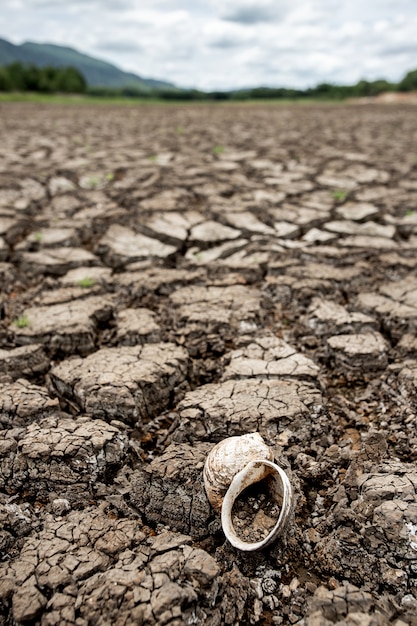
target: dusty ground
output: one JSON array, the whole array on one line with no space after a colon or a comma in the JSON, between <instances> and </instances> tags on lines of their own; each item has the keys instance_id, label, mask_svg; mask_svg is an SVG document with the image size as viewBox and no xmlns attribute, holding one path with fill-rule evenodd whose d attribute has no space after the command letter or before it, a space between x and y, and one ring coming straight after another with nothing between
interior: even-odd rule
<instances>
[{"instance_id":1,"label":"dusty ground","mask_svg":"<svg viewBox=\"0 0 417 626\"><path fill-rule=\"evenodd\" d=\"M176 624L305 624L311 626L417 624L417 335L417 115L414 106L222 106L110 108L0 105L0 521L0 624L85 625ZM285 540L255 556L237 552L225 542L218 515L209 506L202 484L202 466L210 448L225 437L259 430L290 476L298 500Z\"/></svg>"}]
</instances>

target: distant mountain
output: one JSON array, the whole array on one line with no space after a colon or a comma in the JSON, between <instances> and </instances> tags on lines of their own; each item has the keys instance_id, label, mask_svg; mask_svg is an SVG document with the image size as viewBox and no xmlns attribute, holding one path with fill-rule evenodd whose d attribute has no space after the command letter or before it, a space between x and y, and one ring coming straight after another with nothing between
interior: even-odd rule
<instances>
[{"instance_id":1,"label":"distant mountain","mask_svg":"<svg viewBox=\"0 0 417 626\"><path fill-rule=\"evenodd\" d=\"M81 53L72 48L50 44L42 44L27 42L20 45L15 45L5 40L0 38L0 65L7 65L16 61L27 64L32 64L39 67L43 67L48 65L56 67L71 66L79 70L83 75L89 86L94 87L101 87L118 88L130 86L136 87L144 90L156 88L176 88L172 83L144 78L132 73L126 72L109 63Z\"/></svg>"}]
</instances>

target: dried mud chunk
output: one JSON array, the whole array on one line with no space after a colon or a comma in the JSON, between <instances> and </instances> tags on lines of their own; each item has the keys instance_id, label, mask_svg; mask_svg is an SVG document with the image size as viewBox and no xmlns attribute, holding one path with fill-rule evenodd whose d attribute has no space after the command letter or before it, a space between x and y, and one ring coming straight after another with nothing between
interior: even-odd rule
<instances>
[{"instance_id":1,"label":"dried mud chunk","mask_svg":"<svg viewBox=\"0 0 417 626\"><path fill-rule=\"evenodd\" d=\"M350 236L344 237L341 241L342 244L348 248L350 247L357 248L362 248L366 251L370 249L381 250L397 249L400 246L397 242L385 237L359 235L355 236Z\"/></svg>"},{"instance_id":2,"label":"dried mud chunk","mask_svg":"<svg viewBox=\"0 0 417 626\"><path fill-rule=\"evenodd\" d=\"M378 626L378 621L372 622L361 619L367 617L374 604L372 595L361 590L357 587L347 582L331 591L322 586L318 587L311 602L310 609L312 612L309 617L309 626L328 626L329 623L342 624L360 624L364 626ZM348 621L350 616L356 621Z\"/></svg>"},{"instance_id":3,"label":"dried mud chunk","mask_svg":"<svg viewBox=\"0 0 417 626\"><path fill-rule=\"evenodd\" d=\"M324 227L327 230L343 235L354 235L368 237L388 238L391 239L395 236L395 227L391 225L382 225L372 221L370 221L363 223L358 223L354 221L346 220L342 220L338 221L331 221L326 223Z\"/></svg>"},{"instance_id":4,"label":"dried mud chunk","mask_svg":"<svg viewBox=\"0 0 417 626\"><path fill-rule=\"evenodd\" d=\"M353 178L360 183L387 183L390 179L390 174L386 171L369 166L364 164L355 163L344 169L344 174Z\"/></svg>"},{"instance_id":5,"label":"dried mud chunk","mask_svg":"<svg viewBox=\"0 0 417 626\"><path fill-rule=\"evenodd\" d=\"M203 249L194 246L188 249L185 255L185 259L193 265L198 265L205 266L209 264L215 263L217 264L223 262L227 263L231 256L238 251L241 251L250 241L243 239L237 239L235 240L226 242L216 246L207 249Z\"/></svg>"},{"instance_id":6,"label":"dried mud chunk","mask_svg":"<svg viewBox=\"0 0 417 626\"><path fill-rule=\"evenodd\" d=\"M9 249L6 243L2 237L0 237L0 262L2 262L6 260L9 253Z\"/></svg>"},{"instance_id":7,"label":"dried mud chunk","mask_svg":"<svg viewBox=\"0 0 417 626\"><path fill-rule=\"evenodd\" d=\"M409 359L404 362L400 368L398 379L401 386L405 387L405 388L412 399L417 399L417 361Z\"/></svg>"},{"instance_id":8,"label":"dried mud chunk","mask_svg":"<svg viewBox=\"0 0 417 626\"><path fill-rule=\"evenodd\" d=\"M398 302L417 308L417 280L414 276L410 276L402 280L383 285L380 289L380 293L389 297Z\"/></svg>"},{"instance_id":9,"label":"dried mud chunk","mask_svg":"<svg viewBox=\"0 0 417 626\"><path fill-rule=\"evenodd\" d=\"M48 494L52 492L69 499L84 502L86 495L97 480L103 478L108 470L120 465L125 456L127 447L127 437L115 427L99 420L82 417L75 419L59 416L47 417L39 422L30 424L25 431L16 435L17 447L15 451L6 450L6 456L11 462L8 473L2 475L1 488L10 493L15 493L23 487L39 500L48 501Z\"/></svg>"},{"instance_id":10,"label":"dried mud chunk","mask_svg":"<svg viewBox=\"0 0 417 626\"><path fill-rule=\"evenodd\" d=\"M46 190L44 186L36 180L31 178L25 178L19 181L19 185L21 189L22 196L27 199L34 201L38 201L43 199L46 195Z\"/></svg>"},{"instance_id":11,"label":"dried mud chunk","mask_svg":"<svg viewBox=\"0 0 417 626\"><path fill-rule=\"evenodd\" d=\"M230 357L230 364L226 367L222 380L246 378L310 377L318 377L319 367L309 358L298 352L283 340L276 337L271 336L256 339L244 348L236 350L225 356L226 361Z\"/></svg>"},{"instance_id":12,"label":"dried mud chunk","mask_svg":"<svg viewBox=\"0 0 417 626\"><path fill-rule=\"evenodd\" d=\"M149 232L152 236L175 245L179 245L187 239L191 228L200 222L204 222L204 217L200 213L193 211L181 213L170 212L159 214L155 214L152 219L144 224L145 232Z\"/></svg>"},{"instance_id":13,"label":"dried mud chunk","mask_svg":"<svg viewBox=\"0 0 417 626\"><path fill-rule=\"evenodd\" d=\"M164 244L157 240L135 232L128 228L117 224L113 224L99 242L97 249L98 253L103 256L106 263L112 267L120 267L129 263L143 259L156 257L157 258L166 258L175 253L177 248L175 246Z\"/></svg>"},{"instance_id":14,"label":"dried mud chunk","mask_svg":"<svg viewBox=\"0 0 417 626\"><path fill-rule=\"evenodd\" d=\"M417 337L411 333L407 333L401 338L396 347L400 351L402 355L410 355L417 356Z\"/></svg>"},{"instance_id":15,"label":"dried mud chunk","mask_svg":"<svg viewBox=\"0 0 417 626\"><path fill-rule=\"evenodd\" d=\"M25 376L29 377L45 373L49 368L50 362L44 351L42 345L35 344L33 345L20 347L10 350L4 350L0 349L0 374L7 374L15 379Z\"/></svg>"},{"instance_id":16,"label":"dried mud chunk","mask_svg":"<svg viewBox=\"0 0 417 626\"><path fill-rule=\"evenodd\" d=\"M56 214L63 216L63 215L70 216L74 214L76 210L80 208L82 204L82 201L74 195L66 194L54 196L51 201L50 206L51 210Z\"/></svg>"},{"instance_id":17,"label":"dried mud chunk","mask_svg":"<svg viewBox=\"0 0 417 626\"><path fill-rule=\"evenodd\" d=\"M333 357L340 366L350 369L359 369L366 372L385 369L388 363L387 355L388 345L383 337L379 333L373 332L368 333L345 335L339 335L331 337L327 340Z\"/></svg>"},{"instance_id":18,"label":"dried mud chunk","mask_svg":"<svg viewBox=\"0 0 417 626\"><path fill-rule=\"evenodd\" d=\"M113 283L119 288L127 289L131 295L140 298L148 294L163 295L167 295L185 283L192 282L202 277L201 271L194 271L166 268L156 268L152 267L141 271L127 271L113 276Z\"/></svg>"},{"instance_id":19,"label":"dried mud chunk","mask_svg":"<svg viewBox=\"0 0 417 626\"><path fill-rule=\"evenodd\" d=\"M295 224L298 226L309 227L316 227L323 223L328 217L328 213L324 211L310 208L289 205L285 205L282 207L268 210L268 213L279 222L285 222Z\"/></svg>"},{"instance_id":20,"label":"dried mud chunk","mask_svg":"<svg viewBox=\"0 0 417 626\"><path fill-rule=\"evenodd\" d=\"M16 250L29 250L49 248L54 248L64 246L75 246L79 243L75 228L41 228L39 231L31 233L25 240L16 246Z\"/></svg>"},{"instance_id":21,"label":"dried mud chunk","mask_svg":"<svg viewBox=\"0 0 417 626\"><path fill-rule=\"evenodd\" d=\"M154 343L160 341L161 327L155 322L155 314L148 309L142 308L136 309L125 309L119 312L117 316L117 340L120 345L134 345L153 342Z\"/></svg>"},{"instance_id":22,"label":"dried mud chunk","mask_svg":"<svg viewBox=\"0 0 417 626\"><path fill-rule=\"evenodd\" d=\"M379 209L375 206L369 203L363 202L355 203L357 202L348 202L341 206L336 209L336 214L343 219L348 220L352 220L356 222L360 222L364 221L368 218L373 217L379 213Z\"/></svg>"},{"instance_id":23,"label":"dried mud chunk","mask_svg":"<svg viewBox=\"0 0 417 626\"><path fill-rule=\"evenodd\" d=\"M81 286L86 289L98 284L105 284L110 281L112 273L111 268L99 267L79 267L68 272L62 277L60 281L62 285Z\"/></svg>"},{"instance_id":24,"label":"dried mud chunk","mask_svg":"<svg viewBox=\"0 0 417 626\"><path fill-rule=\"evenodd\" d=\"M354 278L361 277L364 269L360 266L339 267L325 263L315 263L313 262L306 265L295 265L288 270L288 274L303 278L307 278L329 280L340 282L350 281ZM272 270L275 268L272 264Z\"/></svg>"},{"instance_id":25,"label":"dried mud chunk","mask_svg":"<svg viewBox=\"0 0 417 626\"><path fill-rule=\"evenodd\" d=\"M78 590L85 580L108 568L112 558L145 540L136 520L110 519L99 508L89 511L69 513L64 519L55 520L48 515L43 529L26 540L19 557L2 566L0 570L1 579L7 581L0 591L0 597L8 597L12 599L11 616L20 623L37 618L42 613L42 624L76 624L73 618ZM46 597L51 598L47 604Z\"/></svg>"},{"instance_id":26,"label":"dried mud chunk","mask_svg":"<svg viewBox=\"0 0 417 626\"><path fill-rule=\"evenodd\" d=\"M16 324L9 327L14 333L16 342L20 344L37 343L45 344L52 351L61 351L68 354L75 353L86 355L94 349L98 322L107 321L112 316L113 308L113 299L107 296L96 296L43 307L33 307L25 310L24 315L27 321L27 326L19 328Z\"/></svg>"},{"instance_id":27,"label":"dried mud chunk","mask_svg":"<svg viewBox=\"0 0 417 626\"><path fill-rule=\"evenodd\" d=\"M256 217L254 214L249 211L239 211L227 213L224 217L231 226L242 231L248 231L251 233L259 233L273 235L275 234L275 230ZM224 214L224 209L218 211L219 215Z\"/></svg>"},{"instance_id":28,"label":"dried mud chunk","mask_svg":"<svg viewBox=\"0 0 417 626\"><path fill-rule=\"evenodd\" d=\"M188 355L184 349L170 343L161 343L141 346L102 349L83 359L76 359L65 361L51 370L51 382L58 395L76 403L83 412L106 419L117 418L132 424L153 418L159 412L167 408L178 387L184 382L187 373Z\"/></svg>"},{"instance_id":29,"label":"dried mud chunk","mask_svg":"<svg viewBox=\"0 0 417 626\"><path fill-rule=\"evenodd\" d=\"M94 285L88 288L79 286L71 287L65 287L43 291L39 295L34 298L33 303L34 305L43 307L75 301L89 298L93 295L100 293L101 289L97 286ZM104 303L109 302L110 298L103 297Z\"/></svg>"},{"instance_id":30,"label":"dried mud chunk","mask_svg":"<svg viewBox=\"0 0 417 626\"><path fill-rule=\"evenodd\" d=\"M308 244L314 244L327 243L336 239L337 239L337 235L314 227L309 230L303 235L302 240Z\"/></svg>"},{"instance_id":31,"label":"dried mud chunk","mask_svg":"<svg viewBox=\"0 0 417 626\"><path fill-rule=\"evenodd\" d=\"M417 281L414 275L395 282L387 283L380 288L378 293L362 293L357 297L358 305L368 310L374 311L381 316L384 322L397 337L400 338L404 328L417 326Z\"/></svg>"},{"instance_id":32,"label":"dried mud chunk","mask_svg":"<svg viewBox=\"0 0 417 626\"><path fill-rule=\"evenodd\" d=\"M357 187L357 183L350 178L336 175L332 172L325 172L316 178L316 180L320 185L336 189L347 190L352 190Z\"/></svg>"},{"instance_id":33,"label":"dried mud chunk","mask_svg":"<svg viewBox=\"0 0 417 626\"><path fill-rule=\"evenodd\" d=\"M48 189L51 196L55 196L58 194L64 194L70 192L76 191L76 185L72 181L67 178L63 176L53 176L49 181L48 185Z\"/></svg>"},{"instance_id":34,"label":"dried mud chunk","mask_svg":"<svg viewBox=\"0 0 417 626\"><path fill-rule=\"evenodd\" d=\"M148 523L156 523L165 525L176 531L188 533L195 537L204 537L217 531L219 527L205 493L203 481L203 469L206 457L213 444L203 443L197 443L192 446L185 444L174 444L168 446L162 455L154 459L149 465L135 471L130 478L131 488L130 498L132 502L142 514Z\"/></svg>"},{"instance_id":35,"label":"dried mud chunk","mask_svg":"<svg viewBox=\"0 0 417 626\"><path fill-rule=\"evenodd\" d=\"M256 247L254 248L241 248L240 250L236 251L229 255L226 255L225 258L218 258L216 265L232 270L236 271L248 278L248 282L254 282L263 278L263 268L266 267L270 257L270 252L266 251L256 251ZM276 250L274 246L274 253ZM204 257L204 252L202 256Z\"/></svg>"},{"instance_id":36,"label":"dried mud chunk","mask_svg":"<svg viewBox=\"0 0 417 626\"><path fill-rule=\"evenodd\" d=\"M227 437L257 431L272 440L284 429L288 429L301 439L308 436L308 431L314 424L314 413L320 409L321 395L313 385L301 382L270 380L247 380L235 381L231 380L220 384L208 384L188 393L178 407L180 423L173 436L176 441L191 441L206 440L217 442Z\"/></svg>"},{"instance_id":37,"label":"dried mud chunk","mask_svg":"<svg viewBox=\"0 0 417 626\"><path fill-rule=\"evenodd\" d=\"M252 596L248 579L243 576L235 566L232 571L222 574L220 566L206 551L179 544L181 545L156 556L152 548L140 546L122 553L114 566L105 572L96 574L83 584L78 594L76 606L83 624L123 624L134 623L161 626L168 623L177 626L195 621L216 625L240 623L248 601ZM169 532L171 542L177 536ZM181 543L185 536L178 536Z\"/></svg>"},{"instance_id":38,"label":"dried mud chunk","mask_svg":"<svg viewBox=\"0 0 417 626\"><path fill-rule=\"evenodd\" d=\"M194 322L198 323L217 322L225 324L256 324L260 315L261 301L261 295L258 290L239 285L233 285L227 287L205 286L191 286L178 289L170 296L170 300L177 309L177 316L181 322Z\"/></svg>"},{"instance_id":39,"label":"dried mud chunk","mask_svg":"<svg viewBox=\"0 0 417 626\"><path fill-rule=\"evenodd\" d=\"M311 329L317 335L322 336L336 334L363 332L375 330L377 324L375 319L369 316L359 312L350 312L343 306L329 300L324 300L320 298L314 298L304 319L304 325Z\"/></svg>"},{"instance_id":40,"label":"dried mud chunk","mask_svg":"<svg viewBox=\"0 0 417 626\"><path fill-rule=\"evenodd\" d=\"M187 193L184 189L179 188L175 189L166 190L153 196L152 197L141 202L141 207L144 209L154 211L173 211L177 210L186 203L188 198Z\"/></svg>"},{"instance_id":41,"label":"dried mud chunk","mask_svg":"<svg viewBox=\"0 0 417 626\"><path fill-rule=\"evenodd\" d=\"M0 384L0 424L2 428L10 428L21 427L33 421L47 416L55 411L60 407L57 399L52 399L45 388L34 385L23 379L20 379L15 382Z\"/></svg>"},{"instance_id":42,"label":"dried mud chunk","mask_svg":"<svg viewBox=\"0 0 417 626\"><path fill-rule=\"evenodd\" d=\"M203 356L209 354L218 354L224 352L226 342L231 340L238 331L247 333L255 331L264 317L264 312L261 308L261 295L258 290L240 285L232 285L227 287L207 286L193 286L181 288L171 294L170 299L174 307L170 314L174 319L173 323L177 334L185 338L186 344L191 356Z\"/></svg>"},{"instance_id":43,"label":"dried mud chunk","mask_svg":"<svg viewBox=\"0 0 417 626\"><path fill-rule=\"evenodd\" d=\"M13 244L19 237L24 230L28 223L24 220L11 217L0 217L0 236L6 240L9 244Z\"/></svg>"},{"instance_id":44,"label":"dried mud chunk","mask_svg":"<svg viewBox=\"0 0 417 626\"><path fill-rule=\"evenodd\" d=\"M21 267L22 271L32 274L37 274L42 273L56 275L63 275L71 269L81 266L99 265L99 261L93 254L81 248L65 248L59 248L47 249L37 252L24 252L21 256Z\"/></svg>"},{"instance_id":45,"label":"dried mud chunk","mask_svg":"<svg viewBox=\"0 0 417 626\"><path fill-rule=\"evenodd\" d=\"M241 235L240 231L230 227L222 225L221 223L215 221L209 220L192 227L189 236L189 240L194 243L212 243L239 238Z\"/></svg>"},{"instance_id":46,"label":"dried mud chunk","mask_svg":"<svg viewBox=\"0 0 417 626\"><path fill-rule=\"evenodd\" d=\"M29 503L24 503L20 505L13 502L7 502L4 504L0 503L0 555L2 560L9 558L9 551L17 539L20 539L30 534L37 525L37 519Z\"/></svg>"},{"instance_id":47,"label":"dried mud chunk","mask_svg":"<svg viewBox=\"0 0 417 626\"><path fill-rule=\"evenodd\" d=\"M47 603L47 599L39 590L37 583L36 577L32 576L25 581L16 591L13 597L13 616L17 623L30 621L37 618Z\"/></svg>"},{"instance_id":48,"label":"dried mud chunk","mask_svg":"<svg viewBox=\"0 0 417 626\"><path fill-rule=\"evenodd\" d=\"M415 591L414 581L417 558L417 477L415 466L397 461L389 461L375 466L366 461L368 468L367 473L360 472L361 466L359 455L353 472L349 469L344 482L352 497L352 502L343 497L339 499L334 511L335 517L330 516L330 522L333 527L331 532L325 530L318 544L319 550L316 557L328 572L339 577L348 574L351 581L358 585L368 585L373 589L383 588L396 593L396 602L402 606L402 599L410 592L410 586ZM407 623L408 609L404 604L403 620ZM379 594L374 597L377 605L380 599ZM349 482L353 485L354 489L349 488Z\"/></svg>"},{"instance_id":49,"label":"dried mud chunk","mask_svg":"<svg viewBox=\"0 0 417 626\"><path fill-rule=\"evenodd\" d=\"M285 238L292 239L297 237L299 233L299 227L291 223L284 221L274 222L274 228L276 236L280 238Z\"/></svg>"}]
</instances>

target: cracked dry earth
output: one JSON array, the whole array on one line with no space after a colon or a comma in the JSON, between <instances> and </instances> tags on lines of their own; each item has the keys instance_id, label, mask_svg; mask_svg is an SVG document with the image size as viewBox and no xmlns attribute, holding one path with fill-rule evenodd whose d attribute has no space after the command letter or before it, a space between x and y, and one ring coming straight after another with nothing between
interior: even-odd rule
<instances>
[{"instance_id":1,"label":"cracked dry earth","mask_svg":"<svg viewBox=\"0 0 417 626\"><path fill-rule=\"evenodd\" d=\"M144 106L140 107L1 105L0 196L0 625L207 625L400 626L417 624L417 253L417 118L414 106ZM209 506L202 483L203 462L213 445L226 437L259 431L291 478L297 501L285 538L260 553L239 553L225 541L218 514Z\"/></svg>"}]
</instances>

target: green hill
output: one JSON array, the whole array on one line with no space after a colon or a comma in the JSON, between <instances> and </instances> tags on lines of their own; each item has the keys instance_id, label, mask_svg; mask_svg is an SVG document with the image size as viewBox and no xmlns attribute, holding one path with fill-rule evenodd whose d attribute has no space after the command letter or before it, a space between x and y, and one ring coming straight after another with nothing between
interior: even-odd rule
<instances>
[{"instance_id":1,"label":"green hill","mask_svg":"<svg viewBox=\"0 0 417 626\"><path fill-rule=\"evenodd\" d=\"M156 88L175 88L172 84L167 82L143 78L135 74L123 71L109 63L81 53L72 48L50 44L42 44L27 42L20 45L15 45L3 39L0 39L0 65L7 65L16 61L26 64L32 64L38 67L50 66L57 67L73 66L81 72L90 87L99 87L118 88L130 86L146 90Z\"/></svg>"}]
</instances>

